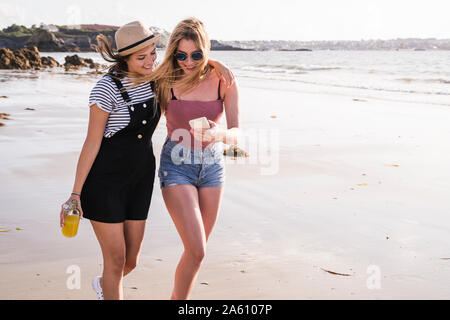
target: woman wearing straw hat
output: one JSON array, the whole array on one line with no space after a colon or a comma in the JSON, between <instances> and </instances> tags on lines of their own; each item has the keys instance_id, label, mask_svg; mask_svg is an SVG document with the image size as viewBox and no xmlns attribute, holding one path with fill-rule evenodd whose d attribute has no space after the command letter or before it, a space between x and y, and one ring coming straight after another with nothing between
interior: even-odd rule
<instances>
[{"instance_id":1,"label":"woman wearing straw hat","mask_svg":"<svg viewBox=\"0 0 450 320\"><path fill-rule=\"evenodd\" d=\"M160 118L161 112L159 104L155 103L153 83L145 82L135 87L126 75L130 73L146 76L152 73L156 56L155 45L160 36L150 32L141 22L136 21L127 24L118 29L115 35L117 53L103 35L98 37L98 51L106 61L113 63L104 77L97 82L90 95L89 102L90 110L88 132L78 162L73 190L68 202L76 198L82 216L90 220L102 251L103 259L103 277L95 277L92 283L99 299L123 299L122 279L136 267L141 247L152 194L155 174L155 160L151 140ZM60 224L64 226L64 215L61 209Z\"/></svg>"}]
</instances>

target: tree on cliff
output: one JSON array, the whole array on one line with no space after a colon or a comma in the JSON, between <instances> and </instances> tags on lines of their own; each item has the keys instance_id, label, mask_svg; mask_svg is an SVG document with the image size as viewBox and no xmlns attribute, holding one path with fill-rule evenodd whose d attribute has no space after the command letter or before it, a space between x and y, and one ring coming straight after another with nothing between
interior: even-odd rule
<instances>
[{"instance_id":1,"label":"tree on cliff","mask_svg":"<svg viewBox=\"0 0 450 320\"><path fill-rule=\"evenodd\" d=\"M22 25L18 25L14 24L12 25L7 27L3 29L1 33L9 35L17 36L32 35L35 30L36 29L30 28L28 28Z\"/></svg>"}]
</instances>

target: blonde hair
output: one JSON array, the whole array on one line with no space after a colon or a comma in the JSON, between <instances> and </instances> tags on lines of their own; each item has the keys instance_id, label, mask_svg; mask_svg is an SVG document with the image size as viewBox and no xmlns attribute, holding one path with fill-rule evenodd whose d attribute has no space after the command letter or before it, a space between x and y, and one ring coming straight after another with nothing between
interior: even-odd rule
<instances>
[{"instance_id":1,"label":"blonde hair","mask_svg":"<svg viewBox=\"0 0 450 320\"><path fill-rule=\"evenodd\" d=\"M196 18L187 18L178 23L171 35L167 46L164 59L155 69L150 75L139 77L134 74L128 74L132 78L135 85L149 81L155 81L156 85L156 95L157 99L160 104L162 112L164 112L170 98L171 88L182 87L182 93L188 92L196 87L210 72L211 68L208 64L208 58L210 51L210 40L202 22ZM180 41L184 39L194 41L198 48L203 54L203 58L196 68L193 72L183 77L183 71L179 66L175 57Z\"/></svg>"}]
</instances>

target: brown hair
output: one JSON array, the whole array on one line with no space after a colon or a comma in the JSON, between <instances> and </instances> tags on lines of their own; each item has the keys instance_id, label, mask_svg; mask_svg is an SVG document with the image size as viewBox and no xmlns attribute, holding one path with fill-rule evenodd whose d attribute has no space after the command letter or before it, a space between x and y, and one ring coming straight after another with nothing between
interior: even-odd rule
<instances>
[{"instance_id":1,"label":"brown hair","mask_svg":"<svg viewBox=\"0 0 450 320\"><path fill-rule=\"evenodd\" d=\"M124 77L128 72L128 67L127 60L131 55L124 56L120 56L113 48L112 44L105 35L101 34L96 37L98 45L94 47L98 53L100 53L104 60L108 62L113 63L108 69L108 73L109 75L120 79Z\"/></svg>"}]
</instances>

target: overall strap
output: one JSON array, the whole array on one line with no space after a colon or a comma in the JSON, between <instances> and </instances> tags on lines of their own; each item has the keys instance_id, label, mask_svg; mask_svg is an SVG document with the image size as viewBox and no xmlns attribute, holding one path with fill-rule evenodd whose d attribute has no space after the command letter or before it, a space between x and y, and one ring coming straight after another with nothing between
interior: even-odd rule
<instances>
[{"instance_id":1,"label":"overall strap","mask_svg":"<svg viewBox=\"0 0 450 320\"><path fill-rule=\"evenodd\" d=\"M131 103L131 100L126 90L123 86L121 82L117 77L109 75L114 82L119 90L119 91L123 98L126 103Z\"/></svg>"},{"instance_id":2,"label":"overall strap","mask_svg":"<svg viewBox=\"0 0 450 320\"><path fill-rule=\"evenodd\" d=\"M156 99L155 85L155 82L153 81L151 81L150 84L152 91Z\"/></svg>"}]
</instances>

